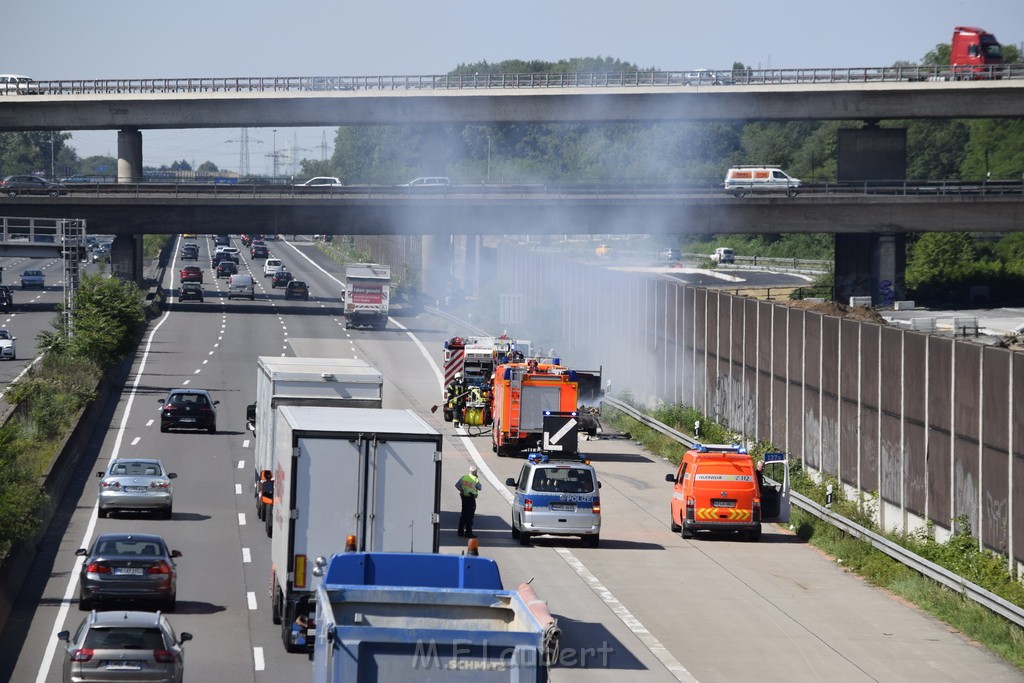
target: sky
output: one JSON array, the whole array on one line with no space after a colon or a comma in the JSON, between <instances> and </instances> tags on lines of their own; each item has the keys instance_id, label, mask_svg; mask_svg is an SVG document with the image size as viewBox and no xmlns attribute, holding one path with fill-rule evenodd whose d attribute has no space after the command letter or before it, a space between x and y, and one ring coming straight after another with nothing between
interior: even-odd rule
<instances>
[{"instance_id":1,"label":"sky","mask_svg":"<svg viewBox=\"0 0 1024 683\"><path fill-rule=\"evenodd\" d=\"M888 66L899 60L916 62L939 43L949 42L955 25L979 26L993 33L1003 45L1024 43L1024 0L789 0L785 3L742 0L727 3L684 0L525 0L500 4L483 0L449 0L439 3L405 0L348 2L333 0L289 5L278 0L178 0L160 3L122 0L20 0L4 8L4 36L0 44L0 73L25 74L37 80L189 77L434 75L445 73L461 64L512 59L556 61L578 57L609 57L661 70L725 69L737 61L754 68L853 67ZM143 164L154 167L184 159L195 167L207 160L228 171L240 170L240 129L197 129L177 131L143 131ZM273 153L294 149L293 158L322 158L324 142L333 150L333 128L249 129L249 164L252 173L270 174ZM74 131L68 144L82 157L116 154L116 131ZM290 174L294 164L283 162L280 174Z\"/></svg>"}]
</instances>

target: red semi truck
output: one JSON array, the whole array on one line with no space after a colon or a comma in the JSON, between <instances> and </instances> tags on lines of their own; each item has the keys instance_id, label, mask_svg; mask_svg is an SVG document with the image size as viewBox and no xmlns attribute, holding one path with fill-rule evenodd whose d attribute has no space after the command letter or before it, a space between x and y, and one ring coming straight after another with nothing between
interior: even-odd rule
<instances>
[{"instance_id":1,"label":"red semi truck","mask_svg":"<svg viewBox=\"0 0 1024 683\"><path fill-rule=\"evenodd\" d=\"M993 67L1003 64L1002 48L994 35L980 28L963 26L954 27L951 44L950 63L953 78L970 80L975 79L1000 78L998 74L993 73Z\"/></svg>"}]
</instances>

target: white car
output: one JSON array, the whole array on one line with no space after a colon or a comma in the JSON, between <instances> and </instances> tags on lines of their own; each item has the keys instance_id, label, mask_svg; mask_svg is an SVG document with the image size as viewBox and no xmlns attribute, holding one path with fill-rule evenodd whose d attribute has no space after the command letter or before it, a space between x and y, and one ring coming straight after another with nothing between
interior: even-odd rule
<instances>
[{"instance_id":1,"label":"white car","mask_svg":"<svg viewBox=\"0 0 1024 683\"><path fill-rule=\"evenodd\" d=\"M305 182L295 186L298 187L339 187L344 185L339 178L335 177L315 177Z\"/></svg>"},{"instance_id":2,"label":"white car","mask_svg":"<svg viewBox=\"0 0 1024 683\"><path fill-rule=\"evenodd\" d=\"M8 360L16 360L16 348L15 343L16 337L14 337L8 329L0 329L0 358Z\"/></svg>"},{"instance_id":3,"label":"white car","mask_svg":"<svg viewBox=\"0 0 1024 683\"><path fill-rule=\"evenodd\" d=\"M285 269L284 265L281 259L275 258L268 258L265 263L263 270L263 274L265 278L271 276L277 272Z\"/></svg>"},{"instance_id":4,"label":"white car","mask_svg":"<svg viewBox=\"0 0 1024 683\"><path fill-rule=\"evenodd\" d=\"M215 251L215 255L217 254L226 253L236 264L240 264L240 253L238 248L230 246L218 246Z\"/></svg>"},{"instance_id":5,"label":"white car","mask_svg":"<svg viewBox=\"0 0 1024 683\"><path fill-rule=\"evenodd\" d=\"M21 94L26 92L32 87L33 79L24 75L12 74L0 74L0 94Z\"/></svg>"}]
</instances>

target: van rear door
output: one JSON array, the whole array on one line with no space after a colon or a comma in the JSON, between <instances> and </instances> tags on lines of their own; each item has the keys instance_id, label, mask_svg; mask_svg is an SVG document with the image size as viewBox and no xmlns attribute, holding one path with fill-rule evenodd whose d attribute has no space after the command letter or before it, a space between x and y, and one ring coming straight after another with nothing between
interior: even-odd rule
<instances>
[{"instance_id":1,"label":"van rear door","mask_svg":"<svg viewBox=\"0 0 1024 683\"><path fill-rule=\"evenodd\" d=\"M791 505L790 476L786 454L781 452L770 452L765 454L764 483L762 490L761 512L763 522L784 523L789 522Z\"/></svg>"}]
</instances>

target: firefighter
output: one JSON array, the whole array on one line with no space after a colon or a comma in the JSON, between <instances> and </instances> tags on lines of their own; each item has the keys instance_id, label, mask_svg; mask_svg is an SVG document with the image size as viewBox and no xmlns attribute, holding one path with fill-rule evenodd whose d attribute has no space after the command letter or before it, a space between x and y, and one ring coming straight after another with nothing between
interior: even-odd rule
<instances>
[{"instance_id":1,"label":"firefighter","mask_svg":"<svg viewBox=\"0 0 1024 683\"><path fill-rule=\"evenodd\" d=\"M458 525L458 535L474 539L473 526L475 515L477 498L482 486L477 476L478 471L476 466L471 466L468 473L459 479L455 485L460 494L461 504L461 512Z\"/></svg>"},{"instance_id":2,"label":"firefighter","mask_svg":"<svg viewBox=\"0 0 1024 683\"><path fill-rule=\"evenodd\" d=\"M462 373L458 371L455 375L452 382L446 387L446 402L445 411L452 415L452 419L458 429L463 418L463 411L465 404L466 392L466 388Z\"/></svg>"},{"instance_id":3,"label":"firefighter","mask_svg":"<svg viewBox=\"0 0 1024 683\"><path fill-rule=\"evenodd\" d=\"M537 359L532 358L527 361L527 373L538 373L539 369Z\"/></svg>"}]
</instances>

